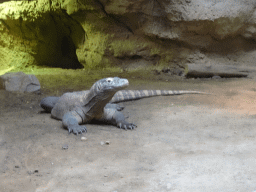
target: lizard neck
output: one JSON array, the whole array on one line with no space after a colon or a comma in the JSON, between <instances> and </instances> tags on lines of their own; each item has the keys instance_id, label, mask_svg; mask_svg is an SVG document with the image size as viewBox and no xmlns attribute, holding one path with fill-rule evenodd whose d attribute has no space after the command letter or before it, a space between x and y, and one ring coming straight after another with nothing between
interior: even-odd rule
<instances>
[{"instance_id":1,"label":"lizard neck","mask_svg":"<svg viewBox=\"0 0 256 192\"><path fill-rule=\"evenodd\" d=\"M90 92L87 98L84 107L88 110L86 110L88 115L92 116L90 117L101 116L103 114L104 108L109 101L111 100L115 93L116 92L107 91L109 92L99 92L95 94Z\"/></svg>"}]
</instances>

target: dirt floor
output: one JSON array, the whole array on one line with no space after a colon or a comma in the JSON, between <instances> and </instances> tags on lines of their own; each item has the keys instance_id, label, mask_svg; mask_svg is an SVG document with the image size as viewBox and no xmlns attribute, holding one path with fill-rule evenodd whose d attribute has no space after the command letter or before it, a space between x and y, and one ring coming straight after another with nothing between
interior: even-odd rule
<instances>
[{"instance_id":1,"label":"dirt floor","mask_svg":"<svg viewBox=\"0 0 256 192\"><path fill-rule=\"evenodd\" d=\"M124 112L130 122L134 122L138 127L134 130L125 131L109 125L87 125L88 133L81 135L68 134L67 130L63 129L61 122L51 118L49 114L43 113L38 104L43 97L47 96L43 90L41 95L32 94L10 93L0 90L0 192L23 191L30 192L75 192L79 191L94 192L131 192L135 191L146 192L180 191L207 192L215 192L256 191L256 93L255 78L249 79L215 80L189 80L177 82L174 86L173 82L142 81L135 87L131 81L129 89L180 89L199 90L214 94L210 95L185 95L157 97L122 103L125 107ZM83 135L87 140L80 140Z\"/></svg>"}]
</instances>

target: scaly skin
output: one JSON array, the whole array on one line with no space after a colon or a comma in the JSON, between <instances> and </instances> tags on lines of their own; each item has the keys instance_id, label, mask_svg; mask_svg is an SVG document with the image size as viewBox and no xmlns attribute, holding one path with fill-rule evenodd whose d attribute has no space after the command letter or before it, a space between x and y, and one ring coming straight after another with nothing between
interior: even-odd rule
<instances>
[{"instance_id":1,"label":"scaly skin","mask_svg":"<svg viewBox=\"0 0 256 192\"><path fill-rule=\"evenodd\" d=\"M169 95L192 94L207 94L203 92L194 91L190 91L154 90L121 90L127 87L129 83L127 79L121 79L117 77L112 78L110 77L98 81L92 86L90 90L68 93L63 94L61 97L46 97L41 101L40 106L47 111L51 113L51 117L62 120L63 126L67 128L69 132L73 132L74 134L78 134L87 131L85 126L80 124L85 124L89 123L93 120L95 120L114 125L125 130L129 129L133 129L137 126L135 124L126 122L124 115L120 112L124 108L114 103L118 103L123 101L134 100L143 98L147 97Z\"/></svg>"},{"instance_id":2,"label":"scaly skin","mask_svg":"<svg viewBox=\"0 0 256 192\"><path fill-rule=\"evenodd\" d=\"M128 79L121 79L117 77L112 78L108 78L102 79L96 82L89 91L85 91L69 93L66 93L59 98L57 97L49 97L45 98L41 101L40 106L44 109L49 112L51 111L51 117L62 120L63 126L67 128L69 132L73 132L74 134L78 134L87 131L85 126L80 124L86 124L91 122L89 121L95 120L114 125L125 130L129 129L133 129L137 126L135 124L126 122L124 115L120 112L123 108L116 104L110 104L109 102L117 91L123 89L129 85Z\"/></svg>"}]
</instances>

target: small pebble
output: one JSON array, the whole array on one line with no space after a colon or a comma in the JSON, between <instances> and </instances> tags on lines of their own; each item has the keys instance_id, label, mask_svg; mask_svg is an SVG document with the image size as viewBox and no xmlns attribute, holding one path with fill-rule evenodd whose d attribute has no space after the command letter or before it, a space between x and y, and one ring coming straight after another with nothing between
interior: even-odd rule
<instances>
[{"instance_id":1,"label":"small pebble","mask_svg":"<svg viewBox=\"0 0 256 192\"><path fill-rule=\"evenodd\" d=\"M86 141L88 139L85 137L81 137L82 142L83 141Z\"/></svg>"},{"instance_id":2,"label":"small pebble","mask_svg":"<svg viewBox=\"0 0 256 192\"><path fill-rule=\"evenodd\" d=\"M62 147L62 149L66 150L67 148L68 150L68 144L64 144Z\"/></svg>"},{"instance_id":3,"label":"small pebble","mask_svg":"<svg viewBox=\"0 0 256 192\"><path fill-rule=\"evenodd\" d=\"M110 144L110 141L105 141L105 144L108 145Z\"/></svg>"}]
</instances>

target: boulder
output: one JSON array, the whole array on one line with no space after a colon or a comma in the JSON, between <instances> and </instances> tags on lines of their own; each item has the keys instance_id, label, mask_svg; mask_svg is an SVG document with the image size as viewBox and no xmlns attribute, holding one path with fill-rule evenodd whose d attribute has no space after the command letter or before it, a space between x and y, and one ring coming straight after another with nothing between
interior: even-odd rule
<instances>
[{"instance_id":1,"label":"boulder","mask_svg":"<svg viewBox=\"0 0 256 192\"><path fill-rule=\"evenodd\" d=\"M11 73L7 73L3 75L0 76L0 88L5 89L6 91L10 91L29 92L39 92L41 87L40 86L39 80L34 76L36 75L28 75L22 72L15 72L17 73L12 72Z\"/></svg>"}]
</instances>

